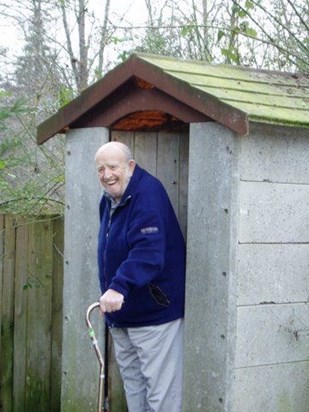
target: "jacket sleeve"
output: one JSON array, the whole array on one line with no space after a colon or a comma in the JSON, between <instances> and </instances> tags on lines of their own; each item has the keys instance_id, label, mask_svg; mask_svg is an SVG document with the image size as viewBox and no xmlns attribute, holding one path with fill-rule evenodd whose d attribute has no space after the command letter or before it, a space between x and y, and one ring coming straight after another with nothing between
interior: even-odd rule
<instances>
[{"instance_id":1,"label":"jacket sleeve","mask_svg":"<svg viewBox=\"0 0 309 412\"><path fill-rule=\"evenodd\" d=\"M110 285L111 288L121 293L127 297L131 289L137 287L141 287L154 280L162 271L165 261L166 232L165 223L165 208L167 205L164 200L164 196L160 195L153 198L153 192L151 195L152 199L139 196L136 200L130 219L127 235L127 240L129 248L128 257L119 267Z\"/></svg>"}]
</instances>

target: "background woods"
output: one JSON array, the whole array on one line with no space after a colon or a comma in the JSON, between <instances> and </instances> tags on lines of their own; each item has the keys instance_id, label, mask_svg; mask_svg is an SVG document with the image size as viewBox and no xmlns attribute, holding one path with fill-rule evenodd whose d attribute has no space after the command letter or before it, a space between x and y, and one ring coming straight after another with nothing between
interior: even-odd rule
<instances>
[{"instance_id":1,"label":"background woods","mask_svg":"<svg viewBox=\"0 0 309 412\"><path fill-rule=\"evenodd\" d=\"M265 0L223 0L219 1L209 0L162 0L155 2L148 0L133 0L124 6L122 1L62 0L0 0L0 15L3 32L9 32L3 38L0 47L0 156L0 186L1 190L0 207L4 212L62 213L63 207L64 162L63 142L60 137L40 147L35 144L36 125L52 114L134 51L153 53L207 61L213 63L226 63L268 69L309 72L308 0L276 0L270 3ZM16 38L10 39L11 27L15 28Z\"/></svg>"},{"instance_id":2,"label":"background woods","mask_svg":"<svg viewBox=\"0 0 309 412\"><path fill-rule=\"evenodd\" d=\"M61 219L53 219L64 212L64 140L60 135L40 146L36 145L36 128L39 123L53 114L134 51L176 56L180 58L202 60L214 64L221 63L293 72L297 80L299 71L309 74L308 12L309 0L275 0L270 3L265 0L197 0L133 1L124 6L122 0L47 0L0 0L0 20L5 34L0 41L0 165L0 212L7 214L0 216L0 265L1 351L0 356L1 382L1 398L3 410L59 410L60 378L60 348L62 325L62 247L63 237ZM80 164L90 162L85 149L75 165L74 178L77 185L85 176ZM11 27L15 27L18 37L9 43L5 42ZM91 242L95 237L88 238L86 258L95 250ZM81 235L75 223L65 232ZM67 262L88 265L81 253L79 259ZM89 214L84 197L81 209ZM71 334L66 343L72 352ZM140 8L132 14L133 6L138 3ZM67 294L74 295L70 284ZM17 214L33 216L21 219ZM70 326L75 330L74 317ZM72 348L78 352L76 341ZM183 216L187 217L187 211L182 209ZM48 221L42 215L52 217ZM95 212L90 214L95 220Z\"/></svg>"}]
</instances>

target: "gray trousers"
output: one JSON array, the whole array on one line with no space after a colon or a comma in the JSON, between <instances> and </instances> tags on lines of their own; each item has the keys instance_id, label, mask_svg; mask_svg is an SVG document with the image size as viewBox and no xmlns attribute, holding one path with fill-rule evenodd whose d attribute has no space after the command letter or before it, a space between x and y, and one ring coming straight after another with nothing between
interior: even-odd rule
<instances>
[{"instance_id":1,"label":"gray trousers","mask_svg":"<svg viewBox=\"0 0 309 412\"><path fill-rule=\"evenodd\" d=\"M155 326L131 328L110 328L113 339L116 357L124 385L129 412L181 412L182 408L183 351L183 318L178 320Z\"/></svg>"}]
</instances>

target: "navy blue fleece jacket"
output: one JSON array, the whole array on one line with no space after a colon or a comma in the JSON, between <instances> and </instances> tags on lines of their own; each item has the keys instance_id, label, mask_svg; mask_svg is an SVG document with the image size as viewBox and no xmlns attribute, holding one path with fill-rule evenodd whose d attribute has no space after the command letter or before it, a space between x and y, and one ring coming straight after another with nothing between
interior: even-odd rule
<instances>
[{"instance_id":1,"label":"navy blue fleece jacket","mask_svg":"<svg viewBox=\"0 0 309 412\"><path fill-rule=\"evenodd\" d=\"M98 254L99 276L102 294L110 287L124 295L125 302L121 310L106 315L107 324L117 327L129 327L155 325L171 321L184 316L185 262L185 243L176 217L173 208L166 192L160 181L136 165L133 175L121 200L111 216L110 211L111 206L109 196L103 195L100 204L100 227L98 245Z\"/></svg>"}]
</instances>

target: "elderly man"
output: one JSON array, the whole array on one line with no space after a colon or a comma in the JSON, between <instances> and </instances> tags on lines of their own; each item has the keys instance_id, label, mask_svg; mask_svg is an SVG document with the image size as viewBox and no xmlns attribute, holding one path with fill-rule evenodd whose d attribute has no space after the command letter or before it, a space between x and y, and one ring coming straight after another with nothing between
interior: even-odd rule
<instances>
[{"instance_id":1,"label":"elderly man","mask_svg":"<svg viewBox=\"0 0 309 412\"><path fill-rule=\"evenodd\" d=\"M100 226L98 246L98 261L101 290L100 307L103 312L113 338L117 362L119 366L124 385L129 412L181 412L182 399L183 343L184 292L185 280L185 243L175 213L165 190L160 182L136 164L128 147L120 142L110 142L99 148L95 156L95 161L99 179L105 191L100 203Z\"/></svg>"}]
</instances>

